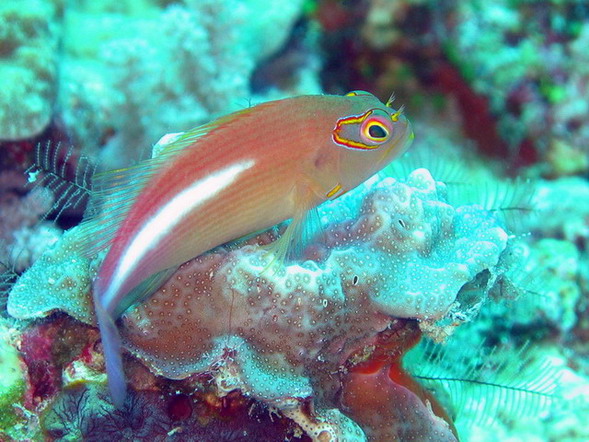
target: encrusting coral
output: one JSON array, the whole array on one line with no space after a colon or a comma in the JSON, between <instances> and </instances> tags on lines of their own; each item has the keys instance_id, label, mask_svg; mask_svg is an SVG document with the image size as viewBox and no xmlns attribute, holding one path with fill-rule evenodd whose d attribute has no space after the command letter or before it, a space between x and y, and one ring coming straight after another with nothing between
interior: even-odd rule
<instances>
[{"instance_id":1,"label":"encrusting coral","mask_svg":"<svg viewBox=\"0 0 589 442\"><path fill-rule=\"evenodd\" d=\"M479 295L483 300L501 269L497 264L507 244L507 235L496 218L478 205L454 207L447 202L444 184L435 181L426 169L417 169L403 182L387 178L370 182L319 209L324 229L296 260L278 269L269 264L268 254L261 246L274 240L277 230L215 249L184 264L150 299L126 313L121 322L125 346L158 374L174 379L190 378L195 374L209 373L220 397L238 389L248 396L276 407L306 428L305 432L340 437L345 420L328 427L308 424L309 414L302 411L310 397L319 407L313 416L331 416L341 404L338 398L341 382L354 382L344 374L354 362L369 361L376 354L374 340L400 318L417 319L435 328L435 321L461 308L455 300L461 288L483 271L491 274ZM77 228L73 228L13 286L8 303L8 313L20 318L38 317L60 309L87 323L93 322L89 285L100 257L92 262L77 252ZM391 434L395 413L390 414L382 434ZM421 401L425 411L431 401Z\"/></svg>"},{"instance_id":2,"label":"encrusting coral","mask_svg":"<svg viewBox=\"0 0 589 442\"><path fill-rule=\"evenodd\" d=\"M69 10L70 24L66 50L70 56L63 60L63 75L59 98L65 122L73 139L94 155L100 146L100 164L107 168L124 167L149 152L143 150L162 134L174 130L186 130L200 122L205 122L218 115L244 107L252 97L249 81L256 67L282 47L301 12L303 0L295 0L284 3L271 3L258 0L239 1L185 0L160 8L156 2L148 2L143 13L120 14L120 9L104 1L102 5L71 4Z\"/></svg>"},{"instance_id":3,"label":"encrusting coral","mask_svg":"<svg viewBox=\"0 0 589 442\"><path fill-rule=\"evenodd\" d=\"M406 184L388 179L347 196L340 202L321 207L320 216L337 220L337 207L353 206L352 200L363 201L348 221L330 223L325 230L325 239L314 244L303 262L289 265L273 274L265 270L267 263L264 250L249 244L236 250L219 249L188 262L146 302L126 316L124 333L132 347L153 366L168 377L181 378L194 371L204 353L213 349L215 340L235 334L250 344L255 343L268 359L263 364L270 367L278 354L295 366L305 366L308 371L318 357L322 361L321 370L336 368L348 344L386 328L390 317L434 320L444 316L463 285L482 271L495 265L506 245L507 235L487 213L474 207L454 208L443 201L443 185L437 185L429 173L422 169L410 174ZM272 239L268 234L253 240L263 245ZM330 349L325 344L338 341L338 345Z\"/></svg>"},{"instance_id":4,"label":"encrusting coral","mask_svg":"<svg viewBox=\"0 0 589 442\"><path fill-rule=\"evenodd\" d=\"M57 76L57 54L60 25L58 20L59 8L55 3L36 0L28 0L19 2L3 2L0 6L0 77L4 86L0 92L0 140L12 140L25 139L39 134L50 122L57 91L55 84Z\"/></svg>"},{"instance_id":5,"label":"encrusting coral","mask_svg":"<svg viewBox=\"0 0 589 442\"><path fill-rule=\"evenodd\" d=\"M18 319L29 319L47 316L57 310L63 311L83 322L91 324L94 320L91 298L89 296L92 278L95 273L90 270L90 260L79 253L79 243L75 237L76 230L72 229L64 234L60 240L40 257L31 268L27 270L12 288L8 301L7 308L10 315Z\"/></svg>"}]
</instances>

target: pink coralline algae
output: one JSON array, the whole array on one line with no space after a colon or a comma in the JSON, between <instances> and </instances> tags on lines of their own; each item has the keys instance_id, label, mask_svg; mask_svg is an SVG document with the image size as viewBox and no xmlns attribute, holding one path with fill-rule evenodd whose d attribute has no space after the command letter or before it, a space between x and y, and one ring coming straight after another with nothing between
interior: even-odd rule
<instances>
[{"instance_id":1,"label":"pink coralline algae","mask_svg":"<svg viewBox=\"0 0 589 442\"><path fill-rule=\"evenodd\" d=\"M378 339L405 319L431 333L437 322L466 308L456 300L462 287L484 271L488 285L479 288L481 301L503 269L497 265L509 238L493 214L476 205L455 207L448 203L445 184L435 181L426 169L417 169L404 182L388 178L372 181L318 209L324 228L296 259L283 266L271 266L272 257L262 245L270 243L278 233L274 230L212 250L182 265L148 300L128 311L119 322L125 346L156 374L198 386L198 378L207 375L220 398L236 391L280 410L282 414L298 423L308 436L316 440L364 440L367 434L394 436L394 410L386 411L388 426L370 429L370 422L344 416L346 408L353 411L342 385L353 391L366 382L391 396L400 390L409 402L421 401L412 418L441 422L430 402L405 389L409 377L383 382L394 363L380 361ZM9 300L9 311L25 317L40 316L43 309L76 312L77 318L89 323L87 301L90 295L87 284L65 285L66 296L61 298L59 286L43 287L42 279L31 275L43 273L43 258L16 283ZM75 228L66 235L68 245L62 254L59 243L53 250L51 264L54 273L59 267L58 260L71 261L76 247ZM96 263L76 257L76 267L64 266L92 277ZM376 359L378 363L374 373L357 374L355 365ZM452 437L444 423L439 429L449 441ZM399 363L403 350L393 350ZM36 293L43 294L42 302L35 299ZM413 435L423 434L417 428ZM137 380L130 376L131 385Z\"/></svg>"}]
</instances>

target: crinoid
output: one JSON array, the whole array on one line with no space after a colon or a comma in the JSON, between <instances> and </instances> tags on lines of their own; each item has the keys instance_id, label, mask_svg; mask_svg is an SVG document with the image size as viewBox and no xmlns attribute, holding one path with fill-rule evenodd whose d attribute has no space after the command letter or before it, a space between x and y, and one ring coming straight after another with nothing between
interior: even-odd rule
<instances>
[{"instance_id":1,"label":"crinoid","mask_svg":"<svg viewBox=\"0 0 589 442\"><path fill-rule=\"evenodd\" d=\"M408 353L404 361L407 371L442 402L456 423L460 435L470 441L468 436L475 427L484 428L496 427L501 424L509 426L511 423L526 419L537 419L552 406L553 402L558 400L558 391L561 368L549 358L543 356L528 344L518 348L478 345L474 347L459 344L459 333L445 345L436 344L430 340L424 340Z\"/></svg>"},{"instance_id":2,"label":"crinoid","mask_svg":"<svg viewBox=\"0 0 589 442\"><path fill-rule=\"evenodd\" d=\"M86 156L81 156L71 147L66 147L59 143L53 144L49 142L37 145L33 164L26 171L29 183L35 188L42 187L48 189L53 193L55 200L50 209L44 214L44 218L59 221L65 213L77 210L81 214L86 203L92 192L91 187L92 178L97 168ZM70 221L68 227L79 222L81 218L78 213L77 219Z\"/></svg>"}]
</instances>

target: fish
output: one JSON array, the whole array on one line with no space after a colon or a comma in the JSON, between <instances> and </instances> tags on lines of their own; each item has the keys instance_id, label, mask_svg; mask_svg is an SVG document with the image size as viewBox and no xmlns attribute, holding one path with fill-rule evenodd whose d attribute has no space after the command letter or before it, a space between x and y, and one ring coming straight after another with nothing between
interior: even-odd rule
<instances>
[{"instance_id":1,"label":"fish","mask_svg":"<svg viewBox=\"0 0 589 442\"><path fill-rule=\"evenodd\" d=\"M280 257L301 239L302 226L321 202L335 199L354 188L379 171L407 149L413 138L413 130L402 109L394 110L391 98L385 104L368 92L353 91L345 95L305 95L267 102L235 112L181 134L160 149L159 155L133 166L96 175L88 219L83 224L88 253L109 248L93 282L93 301L103 349L109 389L114 405L123 406L126 395L126 381L123 369L121 340L115 321L131 306L146 299L162 285L181 264L218 246L290 219L290 224L270 250Z\"/></svg>"}]
</instances>

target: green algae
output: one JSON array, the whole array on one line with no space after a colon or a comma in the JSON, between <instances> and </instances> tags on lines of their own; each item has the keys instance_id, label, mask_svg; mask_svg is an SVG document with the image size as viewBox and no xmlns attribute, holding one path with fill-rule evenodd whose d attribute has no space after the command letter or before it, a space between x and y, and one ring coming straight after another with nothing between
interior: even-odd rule
<instances>
[{"instance_id":1,"label":"green algae","mask_svg":"<svg viewBox=\"0 0 589 442\"><path fill-rule=\"evenodd\" d=\"M13 438L18 438L18 430L23 420L22 413L19 412L19 405L22 401L26 386L23 370L23 364L19 357L19 353L12 341L10 329L5 322L0 323L0 440L4 435Z\"/></svg>"}]
</instances>

